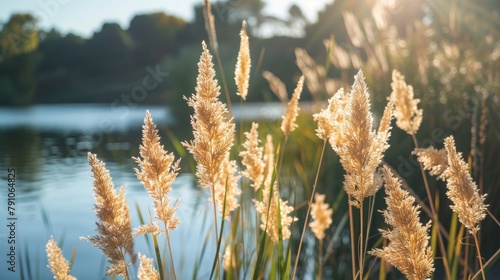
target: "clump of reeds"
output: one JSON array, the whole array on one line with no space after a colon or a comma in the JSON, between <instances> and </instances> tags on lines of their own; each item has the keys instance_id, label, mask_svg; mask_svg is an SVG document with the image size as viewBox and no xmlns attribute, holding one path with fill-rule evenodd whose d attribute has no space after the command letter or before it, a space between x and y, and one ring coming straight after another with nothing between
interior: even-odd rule
<instances>
[{"instance_id":1,"label":"clump of reeds","mask_svg":"<svg viewBox=\"0 0 500 280\"><path fill-rule=\"evenodd\" d=\"M91 167L94 179L94 195L95 199L94 210L98 219L96 223L96 230L98 234L88 237L81 237L81 239L91 242L93 246L101 249L108 259L110 266L107 270L107 275L118 275L130 280L127 267L131 264L126 259L126 254L129 254L133 260L134 258L132 228L129 213L129 209L125 197L125 186L121 187L117 193L114 189L114 185L111 177L103 162L97 159L96 155L88 153L88 157L89 163Z\"/></svg>"},{"instance_id":2,"label":"clump of reeds","mask_svg":"<svg viewBox=\"0 0 500 280\"><path fill-rule=\"evenodd\" d=\"M373 249L370 253L385 260L398 269L409 279L416 280L424 280L434 271L433 264L433 255L429 243L429 238L428 231L430 227L430 220L425 226L419 221L420 205L415 205L415 198L406 191L401 188L401 183L392 173L389 168L384 166L382 170L385 182L387 210L382 211L386 222L393 228L390 230L381 230L382 236L390 241L389 245L381 249Z\"/></svg>"},{"instance_id":3,"label":"clump of reeds","mask_svg":"<svg viewBox=\"0 0 500 280\"><path fill-rule=\"evenodd\" d=\"M51 237L46 245L46 250L48 261L48 266L51 270L54 275L54 279L59 280L75 280L78 279L73 276L69 275L70 269L69 263L64 257L61 250L57 244L53 237Z\"/></svg>"}]
</instances>

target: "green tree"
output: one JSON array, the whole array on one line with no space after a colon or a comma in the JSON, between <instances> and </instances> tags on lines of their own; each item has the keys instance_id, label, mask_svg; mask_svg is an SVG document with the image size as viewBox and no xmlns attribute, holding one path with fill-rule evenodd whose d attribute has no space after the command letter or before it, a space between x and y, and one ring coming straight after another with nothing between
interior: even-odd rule
<instances>
[{"instance_id":1,"label":"green tree","mask_svg":"<svg viewBox=\"0 0 500 280\"><path fill-rule=\"evenodd\" d=\"M26 14L14 14L3 27L0 33L0 55L2 59L0 61L0 82L3 86L0 89L0 102L6 104L12 104L21 105L30 103L35 93L36 85L35 73L40 59L40 54L37 50L39 45L39 35L36 24L36 20L32 15Z\"/></svg>"},{"instance_id":2,"label":"green tree","mask_svg":"<svg viewBox=\"0 0 500 280\"><path fill-rule=\"evenodd\" d=\"M179 38L179 32L186 26L187 22L180 18L162 13L149 14L137 15L132 19L128 32L136 44L135 58L139 63L144 65L157 62L163 58L166 54L175 53L180 49Z\"/></svg>"}]
</instances>

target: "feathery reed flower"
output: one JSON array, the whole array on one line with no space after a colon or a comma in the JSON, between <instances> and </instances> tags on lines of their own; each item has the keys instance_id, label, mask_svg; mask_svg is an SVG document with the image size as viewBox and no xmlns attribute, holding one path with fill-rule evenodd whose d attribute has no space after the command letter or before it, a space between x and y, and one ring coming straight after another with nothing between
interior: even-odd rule
<instances>
[{"instance_id":1,"label":"feathery reed flower","mask_svg":"<svg viewBox=\"0 0 500 280\"><path fill-rule=\"evenodd\" d=\"M262 76L268 81L271 91L278 97L281 102L286 103L288 102L288 96L285 84L276 76L272 73L268 71L263 71Z\"/></svg>"},{"instance_id":2,"label":"feathery reed flower","mask_svg":"<svg viewBox=\"0 0 500 280\"><path fill-rule=\"evenodd\" d=\"M278 183L272 179L274 170L274 152L273 137L268 134L266 140L263 160L265 164L264 173L264 178L262 190L262 201L254 200L255 208L260 215L261 223L260 228L266 231L273 241L274 242L279 242L279 230L278 215L280 215L282 231L282 239L284 240L289 238L291 234L289 227L297 219L288 215L295 209L291 206L287 206L288 202L281 199L278 192Z\"/></svg>"},{"instance_id":3,"label":"feathery reed flower","mask_svg":"<svg viewBox=\"0 0 500 280\"><path fill-rule=\"evenodd\" d=\"M392 87L391 99L395 105L394 115L396 119L396 125L401 129L405 131L409 134L416 134L422 122L422 109L417 109L417 105L420 101L420 99L414 99L413 87L411 85L407 85L402 74L400 74L397 70L393 70L391 87Z\"/></svg>"},{"instance_id":4,"label":"feathery reed flower","mask_svg":"<svg viewBox=\"0 0 500 280\"><path fill-rule=\"evenodd\" d=\"M209 52L205 43L203 41L202 45L203 51L198 64L198 68L197 85L195 89L196 94L187 99L188 105L194 109L194 113L191 117L191 123L193 128L194 140L189 142L182 143L193 156L197 164L196 170L199 186L203 189L212 188L219 182L219 178L223 171L223 163L227 156L234 142L235 126L232 120L227 120L227 116L228 112L226 106L217 99L220 94L220 89L215 78L215 72L213 68L212 57Z\"/></svg>"},{"instance_id":5,"label":"feathery reed flower","mask_svg":"<svg viewBox=\"0 0 500 280\"><path fill-rule=\"evenodd\" d=\"M453 136L449 136L444 141L445 148L447 153L448 166L442 175L445 179L447 183L447 195L453 203L450 207L458 216L460 222L474 234L479 230L479 223L483 220L486 215L485 211L488 206L484 204L485 196L487 195L480 195L477 186L473 181L466 164L462 157L462 154L456 151L455 142Z\"/></svg>"},{"instance_id":6,"label":"feathery reed flower","mask_svg":"<svg viewBox=\"0 0 500 280\"><path fill-rule=\"evenodd\" d=\"M95 200L94 210L99 221L96 224L98 234L88 237L81 237L82 240L91 242L93 246L99 248L108 258L110 266L107 270L107 275L120 275L128 278L127 268L129 265L124 257L127 253L134 259L132 230L128 205L125 198L125 186L120 187L118 194L114 189L114 185L111 177L103 162L97 159L96 155L89 153L88 156L89 163L91 167L94 179L93 187Z\"/></svg>"},{"instance_id":7,"label":"feathery reed flower","mask_svg":"<svg viewBox=\"0 0 500 280\"><path fill-rule=\"evenodd\" d=\"M348 101L343 110L338 113L343 115L339 128L340 140L333 148L339 156L342 165L346 172L344 184L345 191L355 199L349 203L359 208L365 197L374 195L380 187L380 181L376 171L382 160L383 154L388 147L387 141L390 135L390 122L392 103L389 102L381 122L381 129L376 133L373 129L373 119L370 108L369 96L363 73L361 69L355 77L355 81L349 94Z\"/></svg>"},{"instance_id":8,"label":"feathery reed flower","mask_svg":"<svg viewBox=\"0 0 500 280\"><path fill-rule=\"evenodd\" d=\"M225 271L229 271L231 269L233 261L232 250L231 251L231 246L227 246L224 253L223 258L223 268Z\"/></svg>"},{"instance_id":9,"label":"feathery reed flower","mask_svg":"<svg viewBox=\"0 0 500 280\"><path fill-rule=\"evenodd\" d=\"M289 228L292 222L296 221L297 219L288 215L295 209L291 206L288 206L288 201L284 201L279 197L277 181L276 180L273 186L266 186L263 190L263 196L262 201L254 200L256 210L260 213L261 223L260 228L266 231L272 241L276 243L280 240L279 229L280 223L277 221L281 220L281 226L282 240L288 239L291 235L291 232Z\"/></svg>"},{"instance_id":10,"label":"feathery reed flower","mask_svg":"<svg viewBox=\"0 0 500 280\"><path fill-rule=\"evenodd\" d=\"M299 126L295 122L297 117L300 110L298 104L301 94L303 87L304 80L304 76L301 76L293 93L292 98L288 104L288 109L286 115L282 116L283 120L282 122L281 129L284 133L285 137Z\"/></svg>"},{"instance_id":11,"label":"feathery reed flower","mask_svg":"<svg viewBox=\"0 0 500 280\"><path fill-rule=\"evenodd\" d=\"M445 171L448 166L448 161L446 151L445 149L436 149L433 147L426 148L418 148L413 151L412 154L416 155L419 162L422 163L425 170L428 170L430 175L437 176L438 179L444 180L443 176L443 172Z\"/></svg>"},{"instance_id":12,"label":"feathery reed flower","mask_svg":"<svg viewBox=\"0 0 500 280\"><path fill-rule=\"evenodd\" d=\"M259 147L258 130L258 123L253 123L250 131L245 133L246 139L242 146L246 149L238 154L242 157L242 163L247 169L241 173L248 178L253 182L253 186L255 191L259 189L263 182L264 178L264 172L265 164L263 158L263 148Z\"/></svg>"},{"instance_id":13,"label":"feathery reed flower","mask_svg":"<svg viewBox=\"0 0 500 280\"><path fill-rule=\"evenodd\" d=\"M238 182L240 177L237 173L237 168L236 161L233 160L229 161L229 154L222 164L222 171L217 182L214 187L216 204L224 219L229 220L230 216L230 213L239 207L238 201L237 197L241 194L241 190L238 187ZM224 207L226 208L223 214L222 213Z\"/></svg>"},{"instance_id":14,"label":"feathery reed flower","mask_svg":"<svg viewBox=\"0 0 500 280\"><path fill-rule=\"evenodd\" d=\"M422 280L427 278L433 272L433 257L429 242L428 232L431 222L429 221L425 226L419 221L420 205L415 205L415 198L406 191L401 188L401 183L392 173L388 167L384 166L382 171L385 179L385 183L387 210L383 211L385 222L392 227L392 230L384 230L380 229L382 236L390 241L389 245L381 249L375 249L369 252L369 253L385 260L402 272L408 279L415 280Z\"/></svg>"},{"instance_id":15,"label":"feathery reed flower","mask_svg":"<svg viewBox=\"0 0 500 280\"><path fill-rule=\"evenodd\" d=\"M140 265L138 271L138 278L141 280L156 280L160 279L160 275L152 265L153 259L150 259L140 253L139 252L138 257L140 261Z\"/></svg>"},{"instance_id":16,"label":"feathery reed flower","mask_svg":"<svg viewBox=\"0 0 500 280\"><path fill-rule=\"evenodd\" d=\"M51 237L46 245L46 251L48 259L48 266L51 270L54 275L54 279L59 280L75 280L77 279L69 274L70 270L68 261L64 257L61 250L52 236Z\"/></svg>"},{"instance_id":17,"label":"feathery reed flower","mask_svg":"<svg viewBox=\"0 0 500 280\"><path fill-rule=\"evenodd\" d=\"M243 21L241 30L240 35L240 48L238 54L237 62L235 72L235 81L238 89L237 94L245 101L248 93L249 82L251 62L250 56L249 43L249 39L247 34L246 25L246 21Z\"/></svg>"},{"instance_id":18,"label":"feathery reed flower","mask_svg":"<svg viewBox=\"0 0 500 280\"><path fill-rule=\"evenodd\" d=\"M178 173L180 160L174 161L174 155L165 151L163 145L160 144L160 138L157 130L150 113L146 110L142 134L142 144L139 149L142 158L132 157L139 166L141 170L135 169L136 176L143 185L148 193L153 199L154 212L156 217L165 224L165 230L160 230L159 228L155 229L156 223L148 225L141 229L137 229L135 233L155 233L157 234L162 231L171 230L175 229L180 222L177 216L175 216L175 212L178 208L178 204L171 205L168 195L172 188L171 186Z\"/></svg>"},{"instance_id":19,"label":"feathery reed flower","mask_svg":"<svg viewBox=\"0 0 500 280\"><path fill-rule=\"evenodd\" d=\"M328 107L313 115L314 120L318 123L318 128L316 129L316 133L319 138L323 140L329 140L332 147L337 146L340 142L339 126L343 121L344 115L342 113L347 103L347 94L344 93L344 89L340 88L328 101L329 102Z\"/></svg>"},{"instance_id":20,"label":"feathery reed flower","mask_svg":"<svg viewBox=\"0 0 500 280\"><path fill-rule=\"evenodd\" d=\"M325 196L321 194L315 193L315 202L311 206L311 215L314 221L308 224L315 235L319 240L323 239L325 235L325 230L329 228L332 222L332 218L333 210L329 208L329 204L324 202Z\"/></svg>"}]
</instances>

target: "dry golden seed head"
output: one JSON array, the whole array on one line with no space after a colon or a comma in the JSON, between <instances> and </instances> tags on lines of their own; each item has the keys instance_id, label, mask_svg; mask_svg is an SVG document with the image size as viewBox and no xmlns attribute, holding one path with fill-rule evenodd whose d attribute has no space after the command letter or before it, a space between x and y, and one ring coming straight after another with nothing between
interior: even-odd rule
<instances>
[{"instance_id":1,"label":"dry golden seed head","mask_svg":"<svg viewBox=\"0 0 500 280\"><path fill-rule=\"evenodd\" d=\"M160 276L158 272L153 266L153 259L150 259L140 253L138 255L140 262L138 273L138 278L141 280L159 280Z\"/></svg>"},{"instance_id":2,"label":"dry golden seed head","mask_svg":"<svg viewBox=\"0 0 500 280\"><path fill-rule=\"evenodd\" d=\"M444 141L445 148L447 153L448 168L442 174L447 183L447 195L453 203L451 208L458 216L461 223L473 233L477 232L479 229L479 223L485 218L487 205L484 204L485 196L487 195L480 195L477 185L473 181L466 164L462 157L462 154L456 151L455 142L453 136L449 136Z\"/></svg>"},{"instance_id":3,"label":"dry golden seed head","mask_svg":"<svg viewBox=\"0 0 500 280\"><path fill-rule=\"evenodd\" d=\"M228 112L225 104L221 103L218 99L220 93L220 89L215 78L215 72L213 68L212 58L204 42L202 43L203 51L198 66L197 84L195 89L197 93L188 99L188 105L194 109L194 113L191 118L191 123L193 130L194 140L182 143L193 156L197 164L196 171L196 176L198 179L198 183L201 188L213 188L218 181L222 171L222 164L227 156L234 142L235 125L231 119L227 119Z\"/></svg>"},{"instance_id":4,"label":"dry golden seed head","mask_svg":"<svg viewBox=\"0 0 500 280\"><path fill-rule=\"evenodd\" d=\"M225 250L223 257L223 268L225 271L229 271L231 269L233 261L232 251L230 245L228 245Z\"/></svg>"},{"instance_id":5,"label":"dry golden seed head","mask_svg":"<svg viewBox=\"0 0 500 280\"><path fill-rule=\"evenodd\" d=\"M249 43L249 39L247 33L246 27L246 23L244 20L242 24L242 29L240 33L240 49L239 49L237 61L235 73L235 81L238 89L237 94L245 101L248 93L249 81L251 64Z\"/></svg>"},{"instance_id":6,"label":"dry golden seed head","mask_svg":"<svg viewBox=\"0 0 500 280\"><path fill-rule=\"evenodd\" d=\"M51 237L46 245L46 250L48 261L48 266L51 270L54 275L54 279L59 280L75 280L77 279L69 274L70 270L68 261L64 257L61 250L52 236Z\"/></svg>"},{"instance_id":7,"label":"dry golden seed head","mask_svg":"<svg viewBox=\"0 0 500 280\"><path fill-rule=\"evenodd\" d=\"M430 221L424 226L419 220L419 205L414 206L415 202L415 198L406 191L401 188L401 183L392 173L388 167L384 166L382 171L385 179L385 184L387 209L382 212L386 222L393 229L387 230L380 229L382 236L390 241L389 245L381 249L375 249L369 252L371 254L381 258L388 262L402 272L408 279L417 280L424 280L434 271L432 250L429 245L429 238L428 231L430 227Z\"/></svg>"},{"instance_id":8,"label":"dry golden seed head","mask_svg":"<svg viewBox=\"0 0 500 280\"><path fill-rule=\"evenodd\" d=\"M380 164L384 153L388 146L387 142L389 137L390 121L390 109L391 105L389 104L381 123L382 126L378 134L372 129L373 117L370 111L369 93L364 80L363 72L361 70L355 77L355 81L349 94L347 102L339 113L341 116L335 124L338 128L338 136L334 144L330 139L333 148L340 157L341 163L346 171L344 186L347 193L351 195L354 200L349 203L359 208L360 203L367 197L376 193L380 186L377 179L377 168Z\"/></svg>"},{"instance_id":9,"label":"dry golden seed head","mask_svg":"<svg viewBox=\"0 0 500 280\"><path fill-rule=\"evenodd\" d=\"M263 158L263 148L258 146L260 142L257 129L258 129L258 124L253 122L250 132L245 132L246 139L244 143L243 142L244 151L241 151L239 155L242 157L242 163L247 169L241 173L248 178L253 182L253 186L255 191L259 189L262 184L264 180L264 174L265 164Z\"/></svg>"},{"instance_id":10,"label":"dry golden seed head","mask_svg":"<svg viewBox=\"0 0 500 280\"><path fill-rule=\"evenodd\" d=\"M298 104L301 94L303 87L304 80L304 76L301 76L297 84L297 86L292 96L292 98L288 104L288 109L286 115L282 116L283 120L282 122L281 129L284 133L286 138L293 130L298 127L295 122L300 110Z\"/></svg>"},{"instance_id":11,"label":"dry golden seed head","mask_svg":"<svg viewBox=\"0 0 500 280\"><path fill-rule=\"evenodd\" d=\"M286 103L288 102L288 96L285 84L276 76L272 73L268 71L264 71L262 74L264 78L268 81L271 91L278 97L281 102Z\"/></svg>"},{"instance_id":12,"label":"dry golden seed head","mask_svg":"<svg viewBox=\"0 0 500 280\"><path fill-rule=\"evenodd\" d=\"M400 74L397 70L393 70L391 87L392 87L391 99L395 105L394 115L396 119L396 123L399 128L405 131L409 134L416 134L422 122L422 109L417 109L417 105L420 101L420 99L414 99L413 89L411 85L407 85L404 80L404 76Z\"/></svg>"},{"instance_id":13,"label":"dry golden seed head","mask_svg":"<svg viewBox=\"0 0 500 280\"><path fill-rule=\"evenodd\" d=\"M238 182L240 177L237 173L237 168L236 161L229 161L229 155L222 164L222 171L219 178L218 182L214 186L216 204L218 209L222 213L225 203L225 210L223 216L224 219L229 220L230 218L230 213L235 210L239 207L238 196L242 193L238 186Z\"/></svg>"},{"instance_id":14,"label":"dry golden seed head","mask_svg":"<svg viewBox=\"0 0 500 280\"><path fill-rule=\"evenodd\" d=\"M430 175L437 176L438 179L444 180L443 175L444 170L448 167L448 162L446 151L445 149L436 149L433 147L429 147L427 148L418 148L413 151L412 154L416 155L419 162L422 163L425 170L428 170Z\"/></svg>"},{"instance_id":15,"label":"dry golden seed head","mask_svg":"<svg viewBox=\"0 0 500 280\"><path fill-rule=\"evenodd\" d=\"M329 208L329 204L324 202L325 195L319 194L315 194L315 202L311 206L311 216L314 220L309 225L311 228L317 239L322 240L325 236L325 230L329 228L332 222L332 218L333 210Z\"/></svg>"},{"instance_id":16,"label":"dry golden seed head","mask_svg":"<svg viewBox=\"0 0 500 280\"><path fill-rule=\"evenodd\" d=\"M81 237L81 239L91 242L93 246L99 248L108 258L110 266L107 270L108 275L118 275L125 276L127 273L127 268L129 264L125 262L125 253L128 253L134 259L132 230L128 206L125 197L125 187L121 187L117 193L111 180L111 177L103 162L97 159L96 155L88 153L89 163L91 167L94 179L94 191L95 203L94 210L99 221L96 224L98 234L88 237Z\"/></svg>"},{"instance_id":17,"label":"dry golden seed head","mask_svg":"<svg viewBox=\"0 0 500 280\"><path fill-rule=\"evenodd\" d=\"M291 234L290 227L292 223L298 219L289 215L294 209L292 206L288 206L288 201L283 201L279 196L277 182L275 182L272 191L270 186L264 188L262 201L254 200L256 211L260 214L261 222L260 228L268 234L272 241L276 243L279 242L279 231L278 212L280 215L281 222L282 240L290 238Z\"/></svg>"},{"instance_id":18,"label":"dry golden seed head","mask_svg":"<svg viewBox=\"0 0 500 280\"><path fill-rule=\"evenodd\" d=\"M175 212L178 207L177 203L171 205L168 195L172 189L172 184L178 174L180 159L174 162L175 158L173 153L168 153L160 143L160 139L157 129L148 110L144 119L142 143L139 149L141 157L137 158L133 158L141 169L135 169L136 175L139 180L144 186L149 195L153 198L153 203L155 215L159 220L163 222L166 227L164 230L175 229L179 223L179 219L175 216Z\"/></svg>"}]
</instances>

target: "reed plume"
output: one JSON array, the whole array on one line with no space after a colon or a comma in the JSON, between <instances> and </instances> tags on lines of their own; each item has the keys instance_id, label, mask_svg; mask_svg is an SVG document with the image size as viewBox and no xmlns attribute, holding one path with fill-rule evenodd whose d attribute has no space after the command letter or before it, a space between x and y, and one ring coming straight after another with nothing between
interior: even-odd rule
<instances>
[{"instance_id":1,"label":"reed plume","mask_svg":"<svg viewBox=\"0 0 500 280\"><path fill-rule=\"evenodd\" d=\"M258 137L258 123L253 123L250 131L245 133L246 140L243 144L244 150L239 153L242 158L242 162L246 169L246 170L242 172L243 175L251 180L255 191L259 189L262 184L264 180L264 172L265 164L263 158L263 148L259 146L260 141Z\"/></svg>"},{"instance_id":2,"label":"reed plume","mask_svg":"<svg viewBox=\"0 0 500 280\"><path fill-rule=\"evenodd\" d=\"M447 195L453 203L450 207L457 214L460 221L471 233L475 234L479 229L479 223L485 218L487 205L484 204L485 196L487 195L480 195L477 186L473 181L466 164L462 157L462 154L456 151L455 142L453 136L449 136L444 141L444 143L447 154L448 168L443 172L442 177L447 181Z\"/></svg>"},{"instance_id":3,"label":"reed plume","mask_svg":"<svg viewBox=\"0 0 500 280\"><path fill-rule=\"evenodd\" d=\"M338 124L339 128L340 140L333 148L340 157L340 160L346 172L344 184L345 191L355 200L350 201L351 204L359 208L366 197L374 195L380 187L380 181L376 171L381 162L384 152L389 146L387 142L390 135L390 123L392 103L389 102L385 111L378 134L373 129L373 119L370 108L369 96L363 73L361 69L355 77L355 81L349 94L348 101L343 111L338 113L343 115L342 122Z\"/></svg>"},{"instance_id":4,"label":"reed plume","mask_svg":"<svg viewBox=\"0 0 500 280\"><path fill-rule=\"evenodd\" d=\"M93 188L95 201L94 210L98 219L96 231L99 233L90 237L81 237L82 240L91 242L93 246L101 249L108 259L110 266L107 270L107 275L119 275L129 279L127 268L130 264L125 257L127 253L134 259L132 230L128 206L125 197L125 187L123 186L119 189L118 194L114 189L114 185L111 177L103 162L97 159L96 155L88 153L88 157L89 163L91 167L94 179Z\"/></svg>"},{"instance_id":5,"label":"reed plume","mask_svg":"<svg viewBox=\"0 0 500 280\"><path fill-rule=\"evenodd\" d=\"M320 139L329 141L332 147L338 146L341 142L339 130L340 129L339 125L343 122L344 118L343 110L344 110L347 103L347 94L344 93L344 89L340 88L328 101L329 102L328 107L313 115L314 120L318 123L318 127L316 130L316 134Z\"/></svg>"},{"instance_id":6,"label":"reed plume","mask_svg":"<svg viewBox=\"0 0 500 280\"><path fill-rule=\"evenodd\" d=\"M194 140L182 143L193 156L197 163L196 174L200 188L204 189L212 187L219 182L220 176L223 172L223 164L234 142L235 126L231 119L227 119L228 112L225 105L218 100L220 93L220 89L215 78L215 72L213 68L212 57L209 52L205 43L203 41L202 45L203 51L198 64L198 68L197 85L195 89L196 94L187 99L188 105L194 109L194 113L191 117L191 124L193 128Z\"/></svg>"},{"instance_id":7,"label":"reed plume","mask_svg":"<svg viewBox=\"0 0 500 280\"><path fill-rule=\"evenodd\" d=\"M250 72L251 64L249 44L249 39L247 34L246 25L246 21L243 21L242 26L240 33L240 48L238 54L236 67L235 74L235 80L237 87L237 95L241 96L242 99L245 100L248 93Z\"/></svg>"},{"instance_id":8,"label":"reed plume","mask_svg":"<svg viewBox=\"0 0 500 280\"><path fill-rule=\"evenodd\" d=\"M230 245L226 247L223 257L223 268L225 271L229 271L233 265L233 258L232 249Z\"/></svg>"},{"instance_id":9,"label":"reed plume","mask_svg":"<svg viewBox=\"0 0 500 280\"><path fill-rule=\"evenodd\" d=\"M448 167L448 163L447 154L445 149L436 149L433 147L426 148L417 148L411 153L417 156L417 160L422 164L425 170L428 170L430 175L437 176L438 179L444 180L443 173L446 169Z\"/></svg>"},{"instance_id":10,"label":"reed plume","mask_svg":"<svg viewBox=\"0 0 500 280\"><path fill-rule=\"evenodd\" d=\"M265 164L262 194L262 201L254 200L255 208L260 215L261 223L260 228L265 231L276 244L280 239L279 232L279 228L281 225L282 240L288 239L292 233L289 228L292 222L298 219L288 215L295 209L291 206L288 206L288 201L283 201L279 196L277 180L273 180L274 164L274 148L272 136L268 134L266 141L263 160ZM281 219L281 224L277 221Z\"/></svg>"},{"instance_id":11,"label":"reed plume","mask_svg":"<svg viewBox=\"0 0 500 280\"><path fill-rule=\"evenodd\" d=\"M218 182L214 185L215 198L215 202L220 212L224 219L229 220L230 218L230 213L235 210L239 207L238 196L242 193L238 186L238 182L240 177L237 173L237 165L235 160L229 160L229 154L228 157L223 161L222 166L222 170Z\"/></svg>"},{"instance_id":12,"label":"reed plume","mask_svg":"<svg viewBox=\"0 0 500 280\"><path fill-rule=\"evenodd\" d=\"M295 209L291 206L288 206L288 201L284 201L279 197L277 181L276 180L273 186L266 186L263 190L263 194L262 201L254 200L256 210L260 214L261 222L260 228L267 233L273 242L278 243L280 239L285 240L291 237L290 225L298 219L288 215ZM282 236L279 235L280 225L281 227L281 232ZM278 222L280 218L281 223Z\"/></svg>"},{"instance_id":13,"label":"reed plume","mask_svg":"<svg viewBox=\"0 0 500 280\"><path fill-rule=\"evenodd\" d=\"M145 118L142 133L142 144L139 149L140 153L140 157L132 157L139 166L140 170L136 168L135 171L137 177L144 186L149 195L153 198L153 203L155 216L164 224L164 229L156 228L158 224L154 223L150 225L142 226L135 230L135 234L140 234L153 233L156 235L160 232L164 232L175 229L180 222L175 213L178 208L178 203L171 205L170 199L168 195L172 189L172 184L178 174L180 160L175 161L174 155L165 151L163 145L160 144L160 139L156 126L153 122L151 115L147 110Z\"/></svg>"},{"instance_id":14,"label":"reed plume","mask_svg":"<svg viewBox=\"0 0 500 280\"><path fill-rule=\"evenodd\" d=\"M78 279L73 276L69 275L70 269L68 261L64 257L61 250L52 236L51 237L46 245L46 250L48 261L48 266L51 270L54 275L54 279L59 280L75 280Z\"/></svg>"},{"instance_id":15,"label":"reed plume","mask_svg":"<svg viewBox=\"0 0 500 280\"><path fill-rule=\"evenodd\" d=\"M329 208L329 204L324 202L326 196L321 194L315 193L315 201L311 207L311 215L314 221L309 224L317 239L322 240L325 235L325 230L329 228L332 222L332 218L333 210Z\"/></svg>"},{"instance_id":16,"label":"reed plume","mask_svg":"<svg viewBox=\"0 0 500 280\"><path fill-rule=\"evenodd\" d=\"M300 110L298 104L301 94L303 87L304 80L304 76L301 76L293 93L292 98L288 104L288 109L286 113L282 118L283 119L281 129L286 137L294 130L299 126L295 122Z\"/></svg>"},{"instance_id":17,"label":"reed plume","mask_svg":"<svg viewBox=\"0 0 500 280\"><path fill-rule=\"evenodd\" d=\"M278 97L281 102L286 103L288 102L288 96L285 84L276 76L272 73L268 71L263 71L262 76L266 79L269 84L271 91Z\"/></svg>"},{"instance_id":18,"label":"reed plume","mask_svg":"<svg viewBox=\"0 0 500 280\"><path fill-rule=\"evenodd\" d=\"M404 79L404 76L396 70L393 70L392 75L392 84L391 82L392 91L390 99L394 102L395 106L394 115L396 119L396 125L401 129L412 135L416 134L421 124L423 109L417 109L417 106L421 99L414 99L413 87L411 85L407 85Z\"/></svg>"},{"instance_id":19,"label":"reed plume","mask_svg":"<svg viewBox=\"0 0 500 280\"><path fill-rule=\"evenodd\" d=\"M160 276L158 272L152 265L153 259L148 259L146 256L139 253L138 256L140 263L138 271L138 278L141 280L156 280L160 279Z\"/></svg>"},{"instance_id":20,"label":"reed plume","mask_svg":"<svg viewBox=\"0 0 500 280\"><path fill-rule=\"evenodd\" d=\"M431 224L430 220L425 226L419 221L420 205L415 205L415 198L406 191L401 188L401 183L392 173L388 167L384 166L382 171L385 181L385 185L387 209L383 211L385 222L393 228L389 230L384 230L380 229L382 236L390 241L389 245L381 249L375 249L369 252L369 253L385 260L402 272L408 279L415 280L424 280L434 271L433 264L433 255L429 243L429 238L428 231Z\"/></svg>"}]
</instances>

